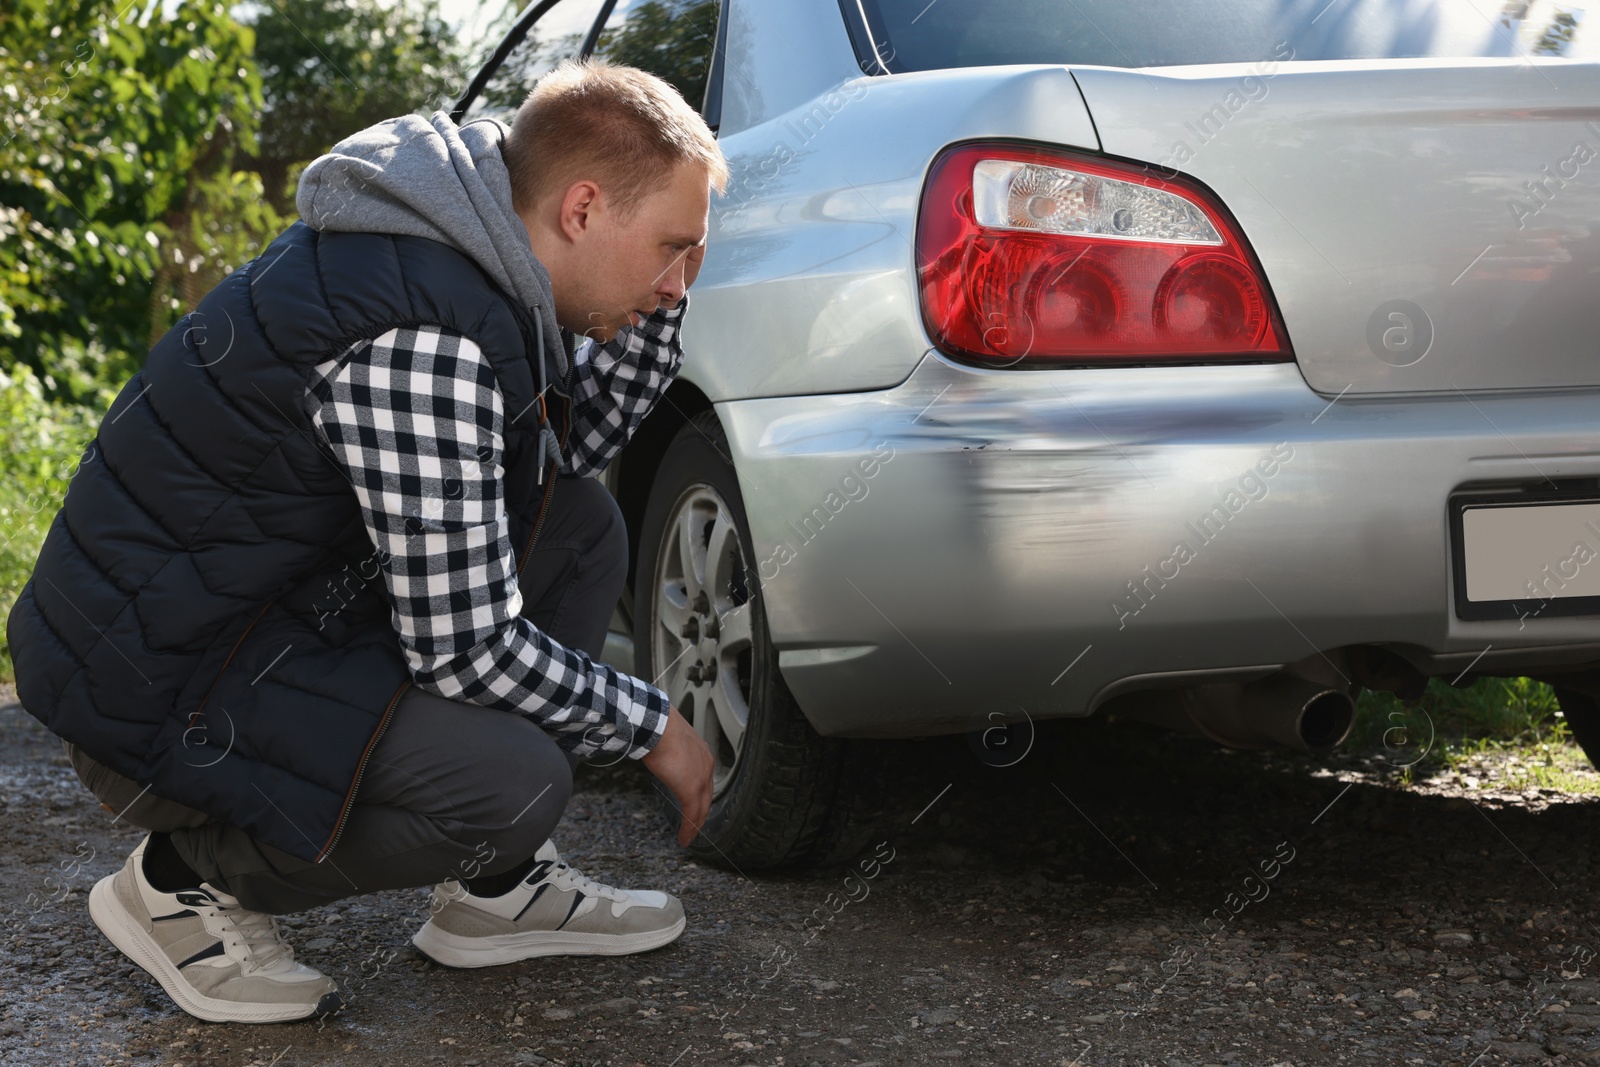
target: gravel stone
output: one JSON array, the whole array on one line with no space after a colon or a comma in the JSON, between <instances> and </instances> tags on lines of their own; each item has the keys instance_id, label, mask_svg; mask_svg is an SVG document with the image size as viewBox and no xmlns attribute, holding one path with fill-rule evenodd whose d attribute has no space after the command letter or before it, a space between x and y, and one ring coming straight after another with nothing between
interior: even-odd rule
<instances>
[{"instance_id":1,"label":"gravel stone","mask_svg":"<svg viewBox=\"0 0 1600 1067\"><path fill-rule=\"evenodd\" d=\"M887 776L891 803L873 837L896 855L813 941L799 921L845 895L850 866L737 872L694 859L676 846L648 774L633 761L578 771L573 802L554 836L566 859L591 878L678 894L690 921L675 943L634 957L550 957L475 971L437 967L408 943L426 911L427 887L362 896L282 919L286 934L305 959L339 981L351 1006L323 1025L201 1026L104 940L87 916L87 890L117 867L144 833L102 810L68 767L61 745L0 690L0 824L8 875L0 888L0 1062L10 1067L387 1067L391 1064L590 1067L595 1064L915 1065L935 1061L1068 1067L1214 1067L1551 1063L1600 1066L1600 945L1588 921L1597 904L1596 799L1469 789L1456 775L1417 772L1410 785L1369 754L1232 753L1196 740L1120 723L1041 723L1027 758L1001 770L978 762L961 736L903 744L898 759L873 762Z\"/></svg>"}]
</instances>

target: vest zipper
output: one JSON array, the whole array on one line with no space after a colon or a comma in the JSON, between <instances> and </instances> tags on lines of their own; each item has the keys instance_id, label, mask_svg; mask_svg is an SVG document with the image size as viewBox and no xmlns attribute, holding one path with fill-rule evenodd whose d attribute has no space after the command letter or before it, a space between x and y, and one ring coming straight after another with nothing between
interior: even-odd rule
<instances>
[{"instance_id":1,"label":"vest zipper","mask_svg":"<svg viewBox=\"0 0 1600 1067\"><path fill-rule=\"evenodd\" d=\"M575 372L575 364L569 368L568 374L563 386L567 393L563 405L563 428L559 443L558 455L551 463L535 525L518 561L517 572L520 577L544 522L556 480L556 473L561 457L560 452L565 449L571 428L571 415L570 384Z\"/></svg>"},{"instance_id":2,"label":"vest zipper","mask_svg":"<svg viewBox=\"0 0 1600 1067\"><path fill-rule=\"evenodd\" d=\"M218 670L195 712L191 715L190 728L193 728L195 722L201 714L222 675L230 664L240 646L256 624L275 602L275 598L266 602L236 640L223 664Z\"/></svg>"},{"instance_id":3,"label":"vest zipper","mask_svg":"<svg viewBox=\"0 0 1600 1067\"><path fill-rule=\"evenodd\" d=\"M334 829L329 840L312 862L320 862L335 846L341 836L351 810L356 792L368 761L373 750L392 719L393 713L403 693L413 683L408 679L402 683L392 696L376 730L364 750Z\"/></svg>"}]
</instances>

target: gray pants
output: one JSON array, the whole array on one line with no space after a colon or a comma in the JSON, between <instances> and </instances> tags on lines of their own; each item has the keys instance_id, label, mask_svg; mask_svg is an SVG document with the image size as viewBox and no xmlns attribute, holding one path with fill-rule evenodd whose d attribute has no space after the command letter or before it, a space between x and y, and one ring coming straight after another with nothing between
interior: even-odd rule
<instances>
[{"instance_id":1,"label":"gray pants","mask_svg":"<svg viewBox=\"0 0 1600 1067\"><path fill-rule=\"evenodd\" d=\"M236 896L247 909L282 915L354 895L508 871L531 857L551 833L568 803L578 760L557 746L551 735L524 716L440 697L409 687L370 757L340 841L321 863L314 864L257 841L240 830L189 807L153 795L66 744L79 778L108 807L134 826L171 834L176 851L202 879ZM628 546L623 517L613 497L597 479L562 477L558 481L536 546L521 575L522 613L554 640L598 658L626 577Z\"/></svg>"}]
</instances>

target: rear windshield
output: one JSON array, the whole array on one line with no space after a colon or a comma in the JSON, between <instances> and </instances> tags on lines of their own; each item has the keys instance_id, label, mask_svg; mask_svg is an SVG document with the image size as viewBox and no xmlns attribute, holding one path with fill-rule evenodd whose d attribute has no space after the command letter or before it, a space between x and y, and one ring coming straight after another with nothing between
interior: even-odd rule
<instances>
[{"instance_id":1,"label":"rear windshield","mask_svg":"<svg viewBox=\"0 0 1600 1067\"><path fill-rule=\"evenodd\" d=\"M1538 0L1043 0L859 0L872 40L860 42L864 68L874 71L873 49L892 72L997 64L1048 64L1134 67L1281 60L1550 56L1593 61L1600 58L1600 30L1585 18L1584 5Z\"/></svg>"}]
</instances>

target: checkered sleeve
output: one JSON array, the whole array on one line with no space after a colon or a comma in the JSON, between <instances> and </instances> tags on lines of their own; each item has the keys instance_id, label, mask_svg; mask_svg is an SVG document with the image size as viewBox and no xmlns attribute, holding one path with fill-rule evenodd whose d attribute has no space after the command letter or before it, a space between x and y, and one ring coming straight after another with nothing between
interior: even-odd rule
<instances>
[{"instance_id":1,"label":"checkered sleeve","mask_svg":"<svg viewBox=\"0 0 1600 1067\"><path fill-rule=\"evenodd\" d=\"M641 758L660 741L671 705L663 691L555 641L521 615L522 601L503 490L504 409L495 375L474 341L444 328L425 326L390 331L317 366L306 391L306 412L352 483L391 601L393 623L415 685L439 696L528 715L551 733L561 747L587 759L603 752Z\"/></svg>"},{"instance_id":2,"label":"checkered sleeve","mask_svg":"<svg viewBox=\"0 0 1600 1067\"><path fill-rule=\"evenodd\" d=\"M681 324L690 299L686 291L676 306L656 310L637 327L624 327L605 345L587 341L574 354L572 429L567 441L569 452L562 469L565 473L583 476L600 473L623 447L675 377L684 359L680 341Z\"/></svg>"}]
</instances>

